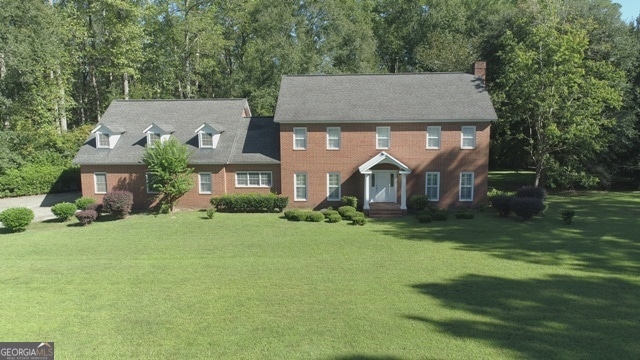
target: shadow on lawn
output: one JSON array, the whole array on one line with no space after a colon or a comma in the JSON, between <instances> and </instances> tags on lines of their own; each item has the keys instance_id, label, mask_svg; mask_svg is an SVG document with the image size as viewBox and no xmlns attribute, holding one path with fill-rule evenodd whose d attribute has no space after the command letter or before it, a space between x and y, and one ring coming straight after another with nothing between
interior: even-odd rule
<instances>
[{"instance_id":1,"label":"shadow on lawn","mask_svg":"<svg viewBox=\"0 0 640 360\"><path fill-rule=\"evenodd\" d=\"M590 358L601 359L640 359L640 286L614 277L591 277L553 276L542 279L519 280L477 275L467 275L447 283L426 283L412 286L415 290L439 300L445 307L458 311L463 311L473 315L473 320L464 318L454 319L433 319L422 316L406 316L406 318L436 326L442 331L457 337L487 341L502 348L515 351L528 358L553 359L569 358L582 359ZM477 316L487 317L480 321Z\"/></svg>"},{"instance_id":2,"label":"shadow on lawn","mask_svg":"<svg viewBox=\"0 0 640 360\"><path fill-rule=\"evenodd\" d=\"M576 196L554 197L550 202L550 207L544 218L537 217L527 222L520 221L513 216L506 218L501 218L491 209L477 215L474 220L459 220L452 218L445 222L434 222L427 224L420 224L411 216L395 221L385 222L390 227L380 231L397 238L416 241L450 242L459 244L461 250L481 251L500 258L550 265L564 265L575 269L612 274L640 275L640 224L637 220L640 216L640 201L626 200L629 196L608 199L602 196ZM576 217L572 225L564 225L560 219L561 210L571 207L576 210Z\"/></svg>"}]
</instances>

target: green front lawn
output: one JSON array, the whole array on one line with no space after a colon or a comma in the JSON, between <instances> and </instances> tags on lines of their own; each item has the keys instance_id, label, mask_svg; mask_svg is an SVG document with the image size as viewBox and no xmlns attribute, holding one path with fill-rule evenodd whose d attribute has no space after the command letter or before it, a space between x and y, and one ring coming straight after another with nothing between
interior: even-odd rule
<instances>
[{"instance_id":1,"label":"green front lawn","mask_svg":"<svg viewBox=\"0 0 640 360\"><path fill-rule=\"evenodd\" d=\"M167 216L136 215L122 221L103 221L85 227L53 222L31 224L25 233L0 235L0 341L55 341L56 359L120 359L143 358L176 359L474 359L538 358L543 359L640 359L640 193L630 193L584 193L570 197L551 196L547 216L527 222L500 218L491 211L477 214L475 219L420 224L412 218L372 221L363 227L340 224L287 222L275 214L216 214L214 220L205 220L203 212L182 212ZM561 224L560 212L569 205L577 210L573 225Z\"/></svg>"}]
</instances>

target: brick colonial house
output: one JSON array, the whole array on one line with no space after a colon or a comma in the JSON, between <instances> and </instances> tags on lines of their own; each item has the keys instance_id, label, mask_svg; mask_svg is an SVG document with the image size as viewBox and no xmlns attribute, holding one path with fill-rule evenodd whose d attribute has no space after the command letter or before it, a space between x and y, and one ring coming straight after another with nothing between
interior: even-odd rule
<instances>
[{"instance_id":1,"label":"brick colonial house","mask_svg":"<svg viewBox=\"0 0 640 360\"><path fill-rule=\"evenodd\" d=\"M196 186L178 202L181 207L206 208L212 196L230 193L274 192L289 196L291 207L319 209L328 206L339 206L341 197L347 195L357 196L365 211L373 213L380 205L406 211L409 198L415 194L426 194L441 207L477 205L486 200L490 125L497 117L483 83L484 68L481 63L475 74L449 73L285 76L282 80L274 118L253 118L247 101L242 99L114 101L73 161L81 166L82 194L100 200L107 191L121 189L133 192L136 209L152 206L155 196L146 186L146 168L141 159L146 146L173 137L189 147Z\"/></svg>"}]
</instances>

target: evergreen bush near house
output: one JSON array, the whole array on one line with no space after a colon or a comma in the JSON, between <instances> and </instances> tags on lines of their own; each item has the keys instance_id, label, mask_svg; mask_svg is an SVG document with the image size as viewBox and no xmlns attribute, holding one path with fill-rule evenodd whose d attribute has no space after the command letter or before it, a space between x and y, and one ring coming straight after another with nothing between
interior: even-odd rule
<instances>
[{"instance_id":1,"label":"evergreen bush near house","mask_svg":"<svg viewBox=\"0 0 640 360\"><path fill-rule=\"evenodd\" d=\"M418 211L422 210L427 208L429 200L427 195L412 195L410 199L410 206L413 210Z\"/></svg>"},{"instance_id":2,"label":"evergreen bush near house","mask_svg":"<svg viewBox=\"0 0 640 360\"><path fill-rule=\"evenodd\" d=\"M109 212L115 217L119 219L123 219L130 214L133 204L133 194L128 191L112 191L104 195L103 202L103 206L104 210Z\"/></svg>"},{"instance_id":3,"label":"evergreen bush near house","mask_svg":"<svg viewBox=\"0 0 640 360\"><path fill-rule=\"evenodd\" d=\"M327 218L327 222L332 223L337 223L342 221L342 218L339 213L335 212L336 213L333 213L328 216L327 217L325 213L325 217Z\"/></svg>"},{"instance_id":4,"label":"evergreen bush near house","mask_svg":"<svg viewBox=\"0 0 640 360\"><path fill-rule=\"evenodd\" d=\"M353 215L357 213L356 207L355 209L354 207L347 205L338 208L338 212L341 216L342 218L346 220L350 220Z\"/></svg>"},{"instance_id":5,"label":"evergreen bush near house","mask_svg":"<svg viewBox=\"0 0 640 360\"><path fill-rule=\"evenodd\" d=\"M6 228L13 232L17 232L24 231L28 225L32 222L35 216L34 212L30 209L25 207L15 207L4 210L0 214L0 221L3 225Z\"/></svg>"},{"instance_id":6,"label":"evergreen bush near house","mask_svg":"<svg viewBox=\"0 0 640 360\"><path fill-rule=\"evenodd\" d=\"M288 220L293 220L296 215L296 213L300 211L301 210L294 209L291 209L284 211L284 217Z\"/></svg>"},{"instance_id":7,"label":"evergreen bush near house","mask_svg":"<svg viewBox=\"0 0 640 360\"><path fill-rule=\"evenodd\" d=\"M511 209L516 215L524 220L528 220L537 215L541 213L544 209L544 204L542 199L533 197L517 197L511 200L510 205Z\"/></svg>"},{"instance_id":8,"label":"evergreen bush near house","mask_svg":"<svg viewBox=\"0 0 640 360\"><path fill-rule=\"evenodd\" d=\"M99 213L94 210L81 210L75 214L75 216L82 225L88 225L97 220L99 215L97 214Z\"/></svg>"},{"instance_id":9,"label":"evergreen bush near house","mask_svg":"<svg viewBox=\"0 0 640 360\"><path fill-rule=\"evenodd\" d=\"M565 209L567 210L563 210L561 214L562 220L565 224L571 224L573 219L575 215L575 211L571 209Z\"/></svg>"},{"instance_id":10,"label":"evergreen bush near house","mask_svg":"<svg viewBox=\"0 0 640 360\"><path fill-rule=\"evenodd\" d=\"M444 221L448 220L449 214L450 213L446 210L437 210L432 212L432 219L435 221Z\"/></svg>"},{"instance_id":11,"label":"evergreen bush near house","mask_svg":"<svg viewBox=\"0 0 640 360\"><path fill-rule=\"evenodd\" d=\"M87 210L88 206L96 203L96 200L92 198L88 197L82 197L75 200L75 204L78 210Z\"/></svg>"},{"instance_id":12,"label":"evergreen bush near house","mask_svg":"<svg viewBox=\"0 0 640 360\"><path fill-rule=\"evenodd\" d=\"M491 206L497 210L500 216L505 217L509 216L511 212L511 201L516 197L507 195L494 195L489 198L489 203L490 201Z\"/></svg>"},{"instance_id":13,"label":"evergreen bush near house","mask_svg":"<svg viewBox=\"0 0 640 360\"><path fill-rule=\"evenodd\" d=\"M420 223L429 223L432 221L432 217L431 212L427 211L420 211L416 216L416 217Z\"/></svg>"},{"instance_id":14,"label":"evergreen bush near house","mask_svg":"<svg viewBox=\"0 0 640 360\"><path fill-rule=\"evenodd\" d=\"M87 205L85 210L92 210L96 212L97 214L97 219L99 219L103 210L103 204L99 203L95 202L97 203L94 203Z\"/></svg>"},{"instance_id":15,"label":"evergreen bush near house","mask_svg":"<svg viewBox=\"0 0 640 360\"><path fill-rule=\"evenodd\" d=\"M325 217L326 216L322 213L318 211L310 211L307 216L307 217L306 221L315 222L320 222L324 221Z\"/></svg>"},{"instance_id":16,"label":"evergreen bush near house","mask_svg":"<svg viewBox=\"0 0 640 360\"><path fill-rule=\"evenodd\" d=\"M457 210L455 214L456 219L474 219L474 213L468 210Z\"/></svg>"},{"instance_id":17,"label":"evergreen bush near house","mask_svg":"<svg viewBox=\"0 0 640 360\"><path fill-rule=\"evenodd\" d=\"M343 196L341 200L343 205L348 206L350 206L356 209L357 209L358 201L357 197L355 196Z\"/></svg>"},{"instance_id":18,"label":"evergreen bush near house","mask_svg":"<svg viewBox=\"0 0 640 360\"><path fill-rule=\"evenodd\" d=\"M229 194L211 198L210 201L211 205L220 211L253 213L260 212L282 212L288 204L288 197L271 193L269 194Z\"/></svg>"},{"instance_id":19,"label":"evergreen bush near house","mask_svg":"<svg viewBox=\"0 0 640 360\"><path fill-rule=\"evenodd\" d=\"M340 216L339 212L335 210L330 209L328 210L324 210L323 215L324 213L325 218L327 218L327 219L332 216L336 215Z\"/></svg>"},{"instance_id":20,"label":"evergreen bush near house","mask_svg":"<svg viewBox=\"0 0 640 360\"><path fill-rule=\"evenodd\" d=\"M353 225L358 225L362 226L366 224L366 220L365 215L363 212L357 212L351 215L352 226Z\"/></svg>"},{"instance_id":21,"label":"evergreen bush near house","mask_svg":"<svg viewBox=\"0 0 640 360\"><path fill-rule=\"evenodd\" d=\"M45 164L39 164L26 164L20 168L10 169L0 177L0 197L9 197L45 194L51 191L54 185L66 168L65 166Z\"/></svg>"},{"instance_id":22,"label":"evergreen bush near house","mask_svg":"<svg viewBox=\"0 0 640 360\"><path fill-rule=\"evenodd\" d=\"M61 221L67 221L73 217L77 210L77 206L75 204L66 202L62 202L55 205L51 208L52 213Z\"/></svg>"},{"instance_id":23,"label":"evergreen bush near house","mask_svg":"<svg viewBox=\"0 0 640 360\"><path fill-rule=\"evenodd\" d=\"M546 194L544 190L540 188L534 187L522 187L516 191L516 197L521 198L536 198L542 200L546 199Z\"/></svg>"}]
</instances>

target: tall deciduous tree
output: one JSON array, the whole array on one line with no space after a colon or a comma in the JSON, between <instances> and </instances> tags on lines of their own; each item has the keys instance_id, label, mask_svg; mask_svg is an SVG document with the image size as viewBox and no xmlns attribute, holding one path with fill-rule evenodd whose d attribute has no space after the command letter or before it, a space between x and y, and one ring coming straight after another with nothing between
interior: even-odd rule
<instances>
[{"instance_id":1,"label":"tall deciduous tree","mask_svg":"<svg viewBox=\"0 0 640 360\"><path fill-rule=\"evenodd\" d=\"M589 41L587 32L584 28L563 20L560 16L562 8L560 1L546 2L531 2L532 8L524 9L523 14L513 31L507 31L501 40L504 49L497 55L504 68L493 87L493 94L502 124L509 127L521 146L528 151L536 172L535 185L541 187L546 186L547 174L556 186L580 182L586 185L593 185L594 179L587 171L589 163L607 144L606 130L615 124L613 112L622 105L622 92L620 87L625 75L608 62L591 59L587 56Z\"/></svg>"}]
</instances>

